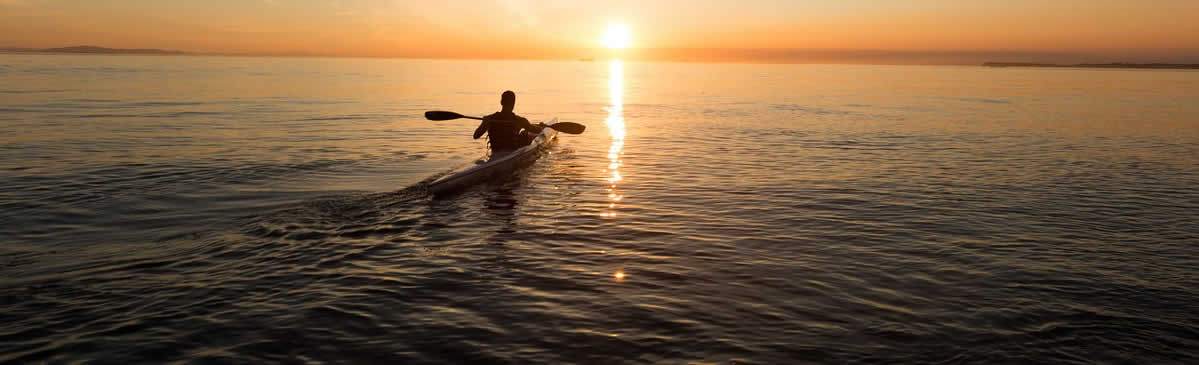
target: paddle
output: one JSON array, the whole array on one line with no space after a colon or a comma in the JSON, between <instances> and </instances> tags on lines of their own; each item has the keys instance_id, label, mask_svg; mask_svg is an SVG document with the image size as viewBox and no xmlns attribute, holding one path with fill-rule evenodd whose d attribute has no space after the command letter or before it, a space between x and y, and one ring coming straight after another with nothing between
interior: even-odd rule
<instances>
[{"instance_id":1,"label":"paddle","mask_svg":"<svg viewBox=\"0 0 1199 365\"><path fill-rule=\"evenodd\" d=\"M572 134L582 134L585 130L586 127L582 124L570 122L560 122L547 126L549 127L563 133Z\"/></svg>"},{"instance_id":2,"label":"paddle","mask_svg":"<svg viewBox=\"0 0 1199 365\"><path fill-rule=\"evenodd\" d=\"M463 118L479 120L483 120L482 118L466 116L462 115L458 113L447 111L425 111L425 117L430 120L437 121L441 121L457 119Z\"/></svg>"},{"instance_id":3,"label":"paddle","mask_svg":"<svg viewBox=\"0 0 1199 365\"><path fill-rule=\"evenodd\" d=\"M443 121L464 118L478 120L483 120L483 118L465 116L458 113L446 111L425 111L425 117L430 120L437 121ZM567 134L580 134L584 132L586 128L584 125L578 123L568 122L560 122L548 126L551 128Z\"/></svg>"}]
</instances>

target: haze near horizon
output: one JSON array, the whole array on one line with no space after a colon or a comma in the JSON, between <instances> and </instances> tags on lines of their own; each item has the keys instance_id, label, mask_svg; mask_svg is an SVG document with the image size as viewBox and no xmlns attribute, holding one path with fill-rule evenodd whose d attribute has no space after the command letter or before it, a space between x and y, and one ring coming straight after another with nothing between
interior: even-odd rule
<instances>
[{"instance_id":1,"label":"haze near horizon","mask_svg":"<svg viewBox=\"0 0 1199 365\"><path fill-rule=\"evenodd\" d=\"M182 0L169 3L143 0L96 2L57 0L0 0L0 46L46 48L88 44L107 47L177 49L196 53L381 57L566 59L618 56L624 59L749 62L962 63L990 61L1077 62L1199 62L1199 16L1190 0L1128 1L1057 1L1050 3L1026 0L999 2L919 1L756 1L731 3L713 0L640 2L628 0L601 2L523 0L418 2L374 0L324 1L212 1ZM604 47L604 31L614 24L626 26L632 37L627 49L613 50Z\"/></svg>"}]
</instances>

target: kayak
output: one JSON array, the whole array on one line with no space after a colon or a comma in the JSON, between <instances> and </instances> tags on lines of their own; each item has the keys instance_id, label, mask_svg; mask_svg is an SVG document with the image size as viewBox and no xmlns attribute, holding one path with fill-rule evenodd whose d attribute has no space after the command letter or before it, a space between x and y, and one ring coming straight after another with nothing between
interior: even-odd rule
<instances>
[{"instance_id":1,"label":"kayak","mask_svg":"<svg viewBox=\"0 0 1199 365\"><path fill-rule=\"evenodd\" d=\"M544 127L540 133L527 145L514 150L506 151L494 151L487 161L449 174L429 183L428 190L434 195L444 194L460 190L512 171L536 160L554 139L558 132L552 128ZM541 125L551 125L558 121L554 118Z\"/></svg>"}]
</instances>

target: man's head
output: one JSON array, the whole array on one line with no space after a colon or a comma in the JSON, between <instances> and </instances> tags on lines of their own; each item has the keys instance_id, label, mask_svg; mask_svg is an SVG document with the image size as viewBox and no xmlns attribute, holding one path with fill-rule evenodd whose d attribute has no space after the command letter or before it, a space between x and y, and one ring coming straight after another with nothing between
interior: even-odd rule
<instances>
[{"instance_id":1,"label":"man's head","mask_svg":"<svg viewBox=\"0 0 1199 365\"><path fill-rule=\"evenodd\" d=\"M502 110L505 112L511 112L514 107L516 96L513 91L506 91L502 93L501 102Z\"/></svg>"}]
</instances>

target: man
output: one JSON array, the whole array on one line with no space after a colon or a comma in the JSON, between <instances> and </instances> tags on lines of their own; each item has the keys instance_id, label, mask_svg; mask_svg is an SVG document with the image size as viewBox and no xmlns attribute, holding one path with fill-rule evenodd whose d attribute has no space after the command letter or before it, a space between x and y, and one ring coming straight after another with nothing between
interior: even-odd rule
<instances>
[{"instance_id":1,"label":"man","mask_svg":"<svg viewBox=\"0 0 1199 365\"><path fill-rule=\"evenodd\" d=\"M489 143L493 152L513 150L529 144L536 134L540 133L542 126L532 125L527 119L513 113L515 101L515 93L511 91L504 91L501 97L502 110L485 117L474 133L474 139L478 139L486 132L489 138Z\"/></svg>"}]
</instances>

